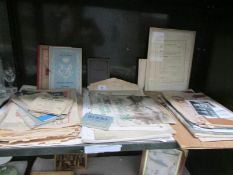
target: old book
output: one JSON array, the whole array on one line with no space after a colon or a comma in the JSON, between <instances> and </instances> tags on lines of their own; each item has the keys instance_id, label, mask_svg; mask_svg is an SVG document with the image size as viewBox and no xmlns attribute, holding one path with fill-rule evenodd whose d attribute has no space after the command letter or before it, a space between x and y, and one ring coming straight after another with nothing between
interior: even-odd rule
<instances>
[{"instance_id":1,"label":"old book","mask_svg":"<svg viewBox=\"0 0 233 175\"><path fill-rule=\"evenodd\" d=\"M95 82L107 79L110 77L109 64L109 59L105 58L89 58L88 61L88 84L94 83Z\"/></svg>"},{"instance_id":2,"label":"old book","mask_svg":"<svg viewBox=\"0 0 233 175\"><path fill-rule=\"evenodd\" d=\"M40 89L48 89L49 87L49 83L48 85L49 79L49 46L45 45L39 45L37 51L37 88Z\"/></svg>"},{"instance_id":3,"label":"old book","mask_svg":"<svg viewBox=\"0 0 233 175\"><path fill-rule=\"evenodd\" d=\"M49 88L52 89L56 89L58 88L63 89L67 88L76 89L81 95L82 87L82 50L81 48L61 47L56 47L50 46L49 49L49 68L50 72L49 77Z\"/></svg>"}]
</instances>

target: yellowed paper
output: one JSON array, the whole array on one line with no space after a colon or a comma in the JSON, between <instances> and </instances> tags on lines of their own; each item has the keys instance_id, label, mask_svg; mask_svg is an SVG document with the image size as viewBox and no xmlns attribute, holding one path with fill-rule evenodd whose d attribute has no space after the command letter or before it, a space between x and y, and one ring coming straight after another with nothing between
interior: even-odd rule
<instances>
[{"instance_id":1,"label":"yellowed paper","mask_svg":"<svg viewBox=\"0 0 233 175\"><path fill-rule=\"evenodd\" d=\"M167 29L155 28L150 28L149 44L148 49L148 55L146 77L145 90L150 91L178 90L185 90L188 88L191 69L192 60L195 38L195 31L188 31Z\"/></svg>"},{"instance_id":2,"label":"yellowed paper","mask_svg":"<svg viewBox=\"0 0 233 175\"><path fill-rule=\"evenodd\" d=\"M67 114L69 112L65 109L70 108L70 106L71 106L73 102L72 100L67 98L63 98L59 97L60 98L54 97L44 97L40 96L33 100L31 104L29 106L29 110L37 112L40 112L54 114L59 115L63 114ZM67 113L64 113L65 112Z\"/></svg>"},{"instance_id":3,"label":"yellowed paper","mask_svg":"<svg viewBox=\"0 0 233 175\"><path fill-rule=\"evenodd\" d=\"M115 78L112 78L105 80L90 84L90 86L88 86L88 89L91 91L126 91L124 90L128 91L131 90L135 91L139 90L138 86L136 84L130 83L126 81Z\"/></svg>"},{"instance_id":4,"label":"yellowed paper","mask_svg":"<svg viewBox=\"0 0 233 175\"><path fill-rule=\"evenodd\" d=\"M147 70L146 66L147 68L147 59L139 59L138 68L138 85L139 89L144 90L145 84L146 68Z\"/></svg>"}]
</instances>

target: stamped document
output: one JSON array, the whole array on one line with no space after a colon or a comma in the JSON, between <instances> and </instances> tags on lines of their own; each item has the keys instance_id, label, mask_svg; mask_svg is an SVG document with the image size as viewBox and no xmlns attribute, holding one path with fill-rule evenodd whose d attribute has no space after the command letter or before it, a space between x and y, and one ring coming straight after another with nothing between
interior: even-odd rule
<instances>
[{"instance_id":1,"label":"stamped document","mask_svg":"<svg viewBox=\"0 0 233 175\"><path fill-rule=\"evenodd\" d=\"M145 89L149 91L179 90L186 90L188 87L192 61L193 53L195 38L195 31L188 31L168 29L154 28L150 28L147 62Z\"/></svg>"}]
</instances>

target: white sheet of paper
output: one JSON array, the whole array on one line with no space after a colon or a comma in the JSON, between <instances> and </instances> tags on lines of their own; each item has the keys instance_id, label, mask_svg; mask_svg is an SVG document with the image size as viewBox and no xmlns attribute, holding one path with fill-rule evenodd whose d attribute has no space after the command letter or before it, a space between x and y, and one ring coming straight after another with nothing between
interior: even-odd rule
<instances>
[{"instance_id":1,"label":"white sheet of paper","mask_svg":"<svg viewBox=\"0 0 233 175\"><path fill-rule=\"evenodd\" d=\"M122 145L92 145L90 146L86 146L84 147L84 151L86 154L97 153L112 152L117 152L121 151L121 149Z\"/></svg>"},{"instance_id":2,"label":"white sheet of paper","mask_svg":"<svg viewBox=\"0 0 233 175\"><path fill-rule=\"evenodd\" d=\"M167 128L167 130L155 131L105 131L93 129L92 128L82 127L81 133L82 141L85 143L103 143L110 142L127 141L144 140L155 139L158 141L163 141L163 142L170 139L175 132L174 131L171 127Z\"/></svg>"},{"instance_id":3,"label":"white sheet of paper","mask_svg":"<svg viewBox=\"0 0 233 175\"><path fill-rule=\"evenodd\" d=\"M145 84L146 69L147 65L147 59L139 59L138 68L138 86L140 90L144 90Z\"/></svg>"}]
</instances>

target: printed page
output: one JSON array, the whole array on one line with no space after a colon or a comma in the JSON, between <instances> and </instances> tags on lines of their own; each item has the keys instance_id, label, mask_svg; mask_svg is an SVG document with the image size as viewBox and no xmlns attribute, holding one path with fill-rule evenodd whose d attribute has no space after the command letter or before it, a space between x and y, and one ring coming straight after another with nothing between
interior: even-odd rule
<instances>
[{"instance_id":1,"label":"printed page","mask_svg":"<svg viewBox=\"0 0 233 175\"><path fill-rule=\"evenodd\" d=\"M62 98L63 97L58 98L52 97L46 97L40 96L35 99L29 107L30 110L38 112L54 114L59 115L64 114L64 111L68 112L65 114L69 114L67 113L70 112L65 109L70 108L73 102L72 99Z\"/></svg>"},{"instance_id":2,"label":"printed page","mask_svg":"<svg viewBox=\"0 0 233 175\"><path fill-rule=\"evenodd\" d=\"M186 90L188 87L192 61L194 44L195 38L195 31L187 31L167 29L154 28L150 28L147 65L146 76L145 89L148 91L178 90Z\"/></svg>"}]
</instances>

